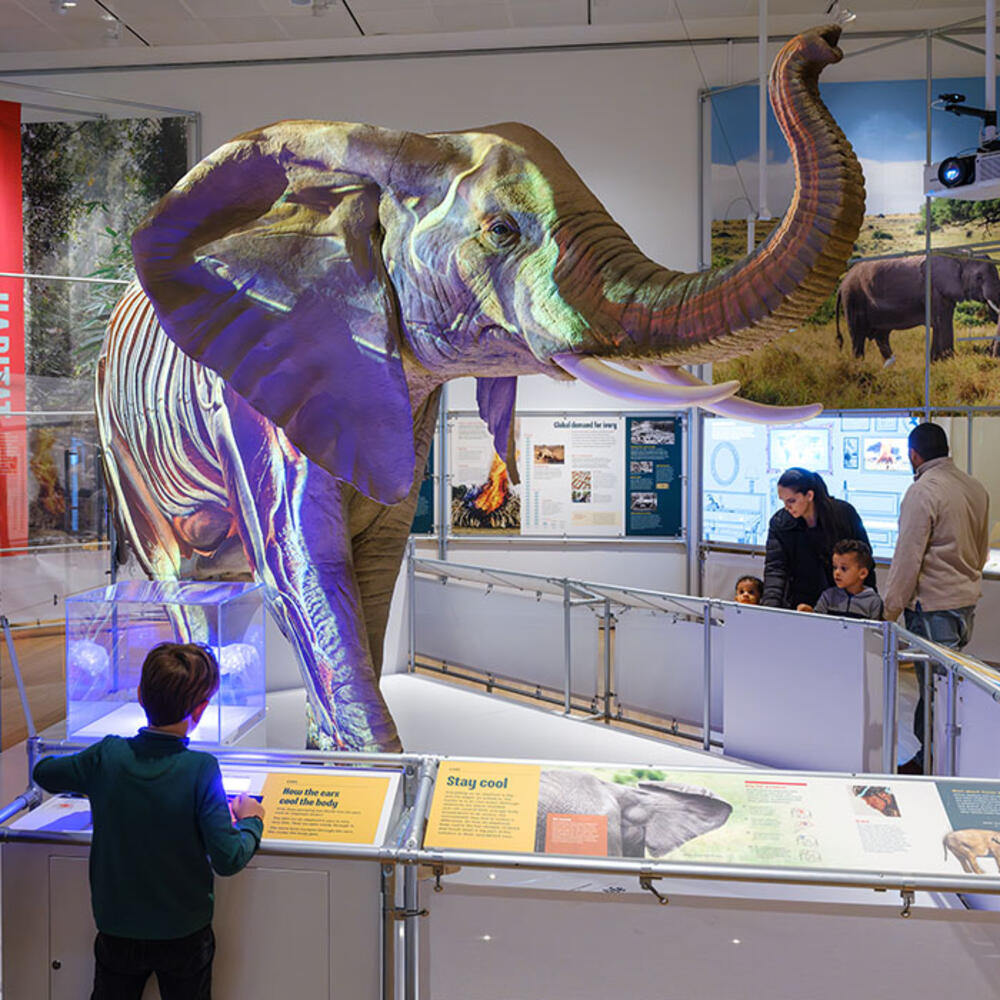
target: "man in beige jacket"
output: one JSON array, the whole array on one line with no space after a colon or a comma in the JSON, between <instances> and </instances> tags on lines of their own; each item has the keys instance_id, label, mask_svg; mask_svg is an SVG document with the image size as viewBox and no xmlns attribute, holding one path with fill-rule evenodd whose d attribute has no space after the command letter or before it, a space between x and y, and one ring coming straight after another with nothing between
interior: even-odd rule
<instances>
[{"instance_id":1,"label":"man in beige jacket","mask_svg":"<svg viewBox=\"0 0 1000 1000\"><path fill-rule=\"evenodd\" d=\"M986 489L975 479L956 468L948 453L948 442L943 428L931 423L921 423L909 434L909 457L916 477L902 500L899 522L899 534L883 596L885 620L895 620L903 611L907 630L950 648L962 649L971 637L975 606L981 594L982 571L989 553L989 499ZM920 742L923 738L923 670L918 664L921 692L913 728ZM901 773L923 772L922 749L912 760L899 767Z\"/></svg>"}]
</instances>

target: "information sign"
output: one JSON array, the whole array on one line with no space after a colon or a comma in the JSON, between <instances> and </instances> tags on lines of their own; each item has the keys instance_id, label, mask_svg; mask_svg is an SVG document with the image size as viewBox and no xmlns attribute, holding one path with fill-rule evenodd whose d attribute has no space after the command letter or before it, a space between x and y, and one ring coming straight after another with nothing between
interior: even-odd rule
<instances>
[{"instance_id":1,"label":"information sign","mask_svg":"<svg viewBox=\"0 0 1000 1000\"><path fill-rule=\"evenodd\" d=\"M683 482L682 477L681 422L678 417L627 417L626 422L625 490L626 534L632 536L679 537L682 533Z\"/></svg>"},{"instance_id":2,"label":"information sign","mask_svg":"<svg viewBox=\"0 0 1000 1000\"><path fill-rule=\"evenodd\" d=\"M431 847L529 853L535 849L537 808L541 765L499 762L443 761L439 768L425 836L425 845Z\"/></svg>"},{"instance_id":3,"label":"information sign","mask_svg":"<svg viewBox=\"0 0 1000 1000\"><path fill-rule=\"evenodd\" d=\"M424 473L420 486L413 521L410 530L411 534L434 534L434 441L432 440Z\"/></svg>"},{"instance_id":4,"label":"information sign","mask_svg":"<svg viewBox=\"0 0 1000 1000\"><path fill-rule=\"evenodd\" d=\"M662 770L654 767L549 766L491 761L448 761L440 765L425 842L431 848L650 859L720 864L926 875L1000 875L1000 781L811 775L753 770L707 771Z\"/></svg>"}]
</instances>

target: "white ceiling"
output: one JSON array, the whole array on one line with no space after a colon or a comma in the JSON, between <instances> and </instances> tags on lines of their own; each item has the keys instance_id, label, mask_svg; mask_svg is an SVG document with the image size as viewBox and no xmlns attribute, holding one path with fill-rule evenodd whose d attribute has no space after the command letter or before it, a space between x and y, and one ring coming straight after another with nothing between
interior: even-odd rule
<instances>
[{"instance_id":1,"label":"white ceiling","mask_svg":"<svg viewBox=\"0 0 1000 1000\"><path fill-rule=\"evenodd\" d=\"M704 38L752 33L759 0L312 0L323 11L315 13L305 0L231 0L78 0L74 8L59 14L57 0L0 0L0 53L29 59L38 66L46 65L46 55L117 49L152 50L163 48L358 39L362 37L437 36L466 32L509 32L513 40L538 29L606 29L645 24ZM897 24L904 28L936 27L983 14L983 0L845 0L858 15L857 30L880 29ZM783 30L782 20L795 29L823 20L827 0L768 0L773 32Z\"/></svg>"}]
</instances>

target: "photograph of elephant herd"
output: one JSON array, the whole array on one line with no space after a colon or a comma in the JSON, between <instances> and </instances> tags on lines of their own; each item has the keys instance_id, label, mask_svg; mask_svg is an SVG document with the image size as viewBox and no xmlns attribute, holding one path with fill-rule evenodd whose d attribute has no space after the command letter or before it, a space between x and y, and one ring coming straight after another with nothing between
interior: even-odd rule
<instances>
[{"instance_id":1,"label":"photograph of elephant herd","mask_svg":"<svg viewBox=\"0 0 1000 1000\"><path fill-rule=\"evenodd\" d=\"M931 200L930 207L931 251L931 327L925 328L926 228L922 173L925 154L926 101L923 80L824 84L820 92L858 154L865 177L866 216L852 256L837 288L804 324L752 354L714 365L714 381L740 380L740 395L760 402L788 405L820 402L828 409L902 408L924 406L1000 406L1000 201ZM752 94L723 95L715 103L716 125L713 134L712 265L739 259L747 250L747 192L756 155L756 124L744 106L756 89ZM935 160L976 144L976 125L941 112L932 112L932 142ZM776 217L791 198L791 171L780 135L768 131L769 194ZM934 88L965 93L974 105L983 91L981 79L934 80ZM762 243L781 219L755 222L755 242Z\"/></svg>"}]
</instances>

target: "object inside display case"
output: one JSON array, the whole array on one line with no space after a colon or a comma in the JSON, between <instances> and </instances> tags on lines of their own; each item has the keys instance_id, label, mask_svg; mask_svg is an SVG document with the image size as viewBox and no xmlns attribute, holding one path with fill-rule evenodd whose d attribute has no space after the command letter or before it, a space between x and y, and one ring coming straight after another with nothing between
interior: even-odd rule
<instances>
[{"instance_id":1,"label":"object inside display case","mask_svg":"<svg viewBox=\"0 0 1000 1000\"><path fill-rule=\"evenodd\" d=\"M265 716L265 664L262 589L260 584L195 582L128 581L70 596L66 601L67 738L97 739L109 734L132 735L147 722L137 694L143 660L151 647L166 641L202 643L210 647L220 664L220 687L190 738L195 742L232 743Z\"/></svg>"}]
</instances>

